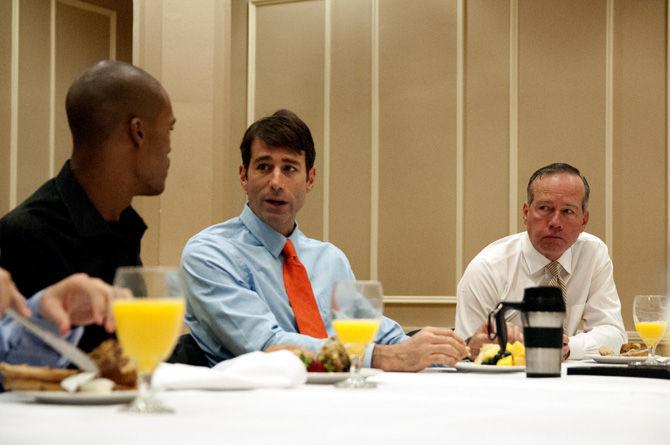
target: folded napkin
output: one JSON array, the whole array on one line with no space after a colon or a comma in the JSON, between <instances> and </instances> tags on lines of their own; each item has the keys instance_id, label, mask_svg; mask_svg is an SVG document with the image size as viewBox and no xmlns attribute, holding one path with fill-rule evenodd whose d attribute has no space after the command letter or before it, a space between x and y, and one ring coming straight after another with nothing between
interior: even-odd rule
<instances>
[{"instance_id":1,"label":"folded napkin","mask_svg":"<svg viewBox=\"0 0 670 445\"><path fill-rule=\"evenodd\" d=\"M301 360L290 351L281 350L269 353L259 352L252 352L219 363L212 368L179 364L161 363L155 372L151 382L154 387L164 389L196 389L229 390L275 387L283 388L296 386L306 382L307 374L305 367Z\"/></svg>"}]
</instances>

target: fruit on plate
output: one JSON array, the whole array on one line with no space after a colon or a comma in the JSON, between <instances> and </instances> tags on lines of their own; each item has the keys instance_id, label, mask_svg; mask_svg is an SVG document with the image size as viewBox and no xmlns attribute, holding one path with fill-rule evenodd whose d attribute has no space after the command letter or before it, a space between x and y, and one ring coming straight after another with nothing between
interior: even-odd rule
<instances>
[{"instance_id":1,"label":"fruit on plate","mask_svg":"<svg viewBox=\"0 0 670 445\"><path fill-rule=\"evenodd\" d=\"M308 372L345 372L349 370L350 364L349 358L342 344L335 339L329 339L322 347L316 357L305 354L300 354L300 358L305 365Z\"/></svg>"},{"instance_id":2,"label":"fruit on plate","mask_svg":"<svg viewBox=\"0 0 670 445\"><path fill-rule=\"evenodd\" d=\"M498 344L483 344L479 354L475 360L475 364L493 365L502 366L521 366L525 365L525 348L523 344L517 341L513 344L507 343L506 350L502 358L496 359L500 348Z\"/></svg>"}]
</instances>

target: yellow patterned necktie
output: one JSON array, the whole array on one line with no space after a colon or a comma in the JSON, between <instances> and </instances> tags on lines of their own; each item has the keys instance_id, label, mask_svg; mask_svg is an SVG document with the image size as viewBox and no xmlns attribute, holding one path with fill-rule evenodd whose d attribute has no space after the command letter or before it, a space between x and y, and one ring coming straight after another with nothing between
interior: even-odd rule
<instances>
[{"instance_id":1,"label":"yellow patterned necktie","mask_svg":"<svg viewBox=\"0 0 670 445\"><path fill-rule=\"evenodd\" d=\"M566 304L566 312L567 312L567 290L564 281L561 279L560 274L562 268L561 264L557 261L551 261L548 265L544 266L551 276L551 277L547 284L549 286L560 287L563 299ZM567 314L564 323L564 331L566 330Z\"/></svg>"}]
</instances>

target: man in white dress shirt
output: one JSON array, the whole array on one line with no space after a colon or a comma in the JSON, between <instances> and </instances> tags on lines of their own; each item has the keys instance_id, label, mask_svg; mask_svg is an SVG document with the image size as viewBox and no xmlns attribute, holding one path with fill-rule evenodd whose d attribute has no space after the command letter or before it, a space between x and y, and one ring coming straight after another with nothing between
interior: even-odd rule
<instances>
[{"instance_id":1,"label":"man in white dress shirt","mask_svg":"<svg viewBox=\"0 0 670 445\"><path fill-rule=\"evenodd\" d=\"M563 354L564 358L580 359L587 354L595 354L601 345L617 352L627 339L621 315L621 307L613 277L613 267L606 245L597 237L584 232L589 219L588 204L590 189L586 178L575 168L567 164L560 163L546 166L536 171L529 180L527 190L527 201L523 206L523 219L527 230L498 240L486 247L470 262L457 288L456 334L467 339L472 352L476 354L482 343L489 342L486 334L488 313L501 301L521 301L525 288L543 285L554 285L562 288L566 305L566 316ZM522 339L520 332L521 320L518 312L512 311L508 320L511 324L510 340Z\"/></svg>"}]
</instances>

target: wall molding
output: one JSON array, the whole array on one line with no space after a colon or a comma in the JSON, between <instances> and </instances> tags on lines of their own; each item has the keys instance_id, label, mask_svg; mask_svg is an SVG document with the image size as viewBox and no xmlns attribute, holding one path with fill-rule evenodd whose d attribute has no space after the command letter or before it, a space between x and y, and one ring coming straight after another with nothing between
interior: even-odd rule
<instances>
[{"instance_id":1,"label":"wall molding","mask_svg":"<svg viewBox=\"0 0 670 445\"><path fill-rule=\"evenodd\" d=\"M464 253L464 176L465 136L464 132L465 122L465 42L466 38L465 31L465 23L466 9L465 0L458 0L457 5L457 29L456 33L457 47L456 74L456 209L455 216L456 220L455 265L455 283L459 282L463 271Z\"/></svg>"},{"instance_id":2,"label":"wall molding","mask_svg":"<svg viewBox=\"0 0 670 445\"><path fill-rule=\"evenodd\" d=\"M323 241L329 241L330 223L330 163L331 115L330 111L331 105L331 71L332 62L331 58L332 54L332 0L324 0L324 54L323 117L323 197L322 210L323 214L322 237Z\"/></svg>"},{"instance_id":3,"label":"wall molding","mask_svg":"<svg viewBox=\"0 0 670 445\"><path fill-rule=\"evenodd\" d=\"M397 295L386 295L384 298L384 304L399 305L456 305L457 300L455 296L427 296L411 295L407 296Z\"/></svg>"},{"instance_id":4,"label":"wall molding","mask_svg":"<svg viewBox=\"0 0 670 445\"><path fill-rule=\"evenodd\" d=\"M19 0L12 0L11 41L11 52L10 83L11 87L10 96L10 107L11 111L10 122L10 156L9 205L10 209L14 208L17 203L18 177L18 121L19 111L18 107L19 79L19 24L20 4Z\"/></svg>"},{"instance_id":5,"label":"wall molding","mask_svg":"<svg viewBox=\"0 0 670 445\"><path fill-rule=\"evenodd\" d=\"M510 0L509 27L509 211L508 226L510 235L518 231L518 168L518 31L519 27L518 10L518 0Z\"/></svg>"},{"instance_id":6,"label":"wall molding","mask_svg":"<svg viewBox=\"0 0 670 445\"><path fill-rule=\"evenodd\" d=\"M255 87L256 53L256 3L258 2L251 1L248 5L247 38L248 36L247 59L247 127L251 125L254 121L255 111Z\"/></svg>"},{"instance_id":7,"label":"wall molding","mask_svg":"<svg viewBox=\"0 0 670 445\"><path fill-rule=\"evenodd\" d=\"M613 100L614 92L614 0L607 0L606 11L606 74L605 97L606 106L605 113L605 242L608 248L610 256L613 256L614 243L613 238L613 171L614 109L614 104Z\"/></svg>"},{"instance_id":8,"label":"wall molding","mask_svg":"<svg viewBox=\"0 0 670 445\"><path fill-rule=\"evenodd\" d=\"M371 0L371 65L371 98L372 102L371 107L371 182L370 253L370 279L374 280L378 280L378 254L379 232L379 152L380 148L379 137L379 121L380 117L379 102L379 0Z\"/></svg>"}]
</instances>

